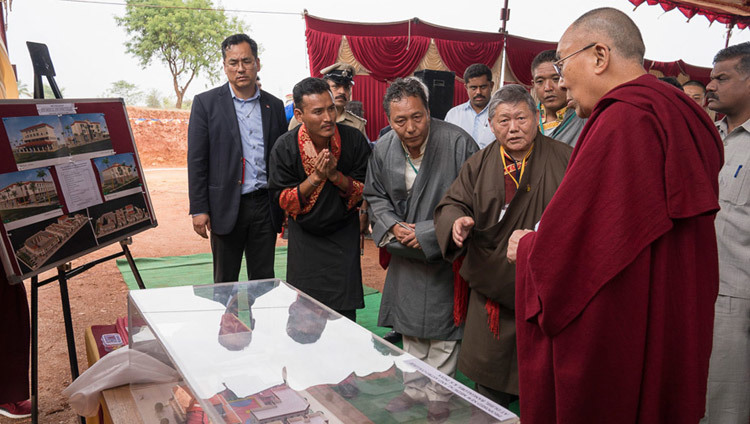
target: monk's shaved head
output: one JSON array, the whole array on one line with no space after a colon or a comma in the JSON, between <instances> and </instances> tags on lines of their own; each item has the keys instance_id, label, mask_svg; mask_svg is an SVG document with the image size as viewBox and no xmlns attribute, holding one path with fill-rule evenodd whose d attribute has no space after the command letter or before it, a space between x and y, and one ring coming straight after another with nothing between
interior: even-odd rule
<instances>
[{"instance_id":1,"label":"monk's shaved head","mask_svg":"<svg viewBox=\"0 0 750 424\"><path fill-rule=\"evenodd\" d=\"M640 31L633 21L624 13L616 9L604 7L592 10L579 17L568 29L580 34L585 33L591 38L591 42L606 42L614 52L626 59L637 61L642 65L645 53L645 46ZM595 39L602 36L608 40Z\"/></svg>"}]
</instances>

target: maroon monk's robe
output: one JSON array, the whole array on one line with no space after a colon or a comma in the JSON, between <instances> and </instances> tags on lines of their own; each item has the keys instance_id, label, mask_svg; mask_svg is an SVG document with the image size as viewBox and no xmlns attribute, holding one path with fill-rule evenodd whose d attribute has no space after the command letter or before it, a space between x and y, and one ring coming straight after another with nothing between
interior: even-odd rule
<instances>
[{"instance_id":1,"label":"maroon monk's robe","mask_svg":"<svg viewBox=\"0 0 750 424\"><path fill-rule=\"evenodd\" d=\"M573 153L565 177L541 219L538 231L522 238L518 250L516 304L521 410L522 423L696 423L703 416L715 301L718 290L718 262L713 219L718 208L718 173L724 159L721 140L708 116L685 95L648 74L613 89L597 103Z\"/></svg>"},{"instance_id":2,"label":"maroon monk's robe","mask_svg":"<svg viewBox=\"0 0 750 424\"><path fill-rule=\"evenodd\" d=\"M29 399L29 364L30 342L30 325L29 312L25 289L23 284L11 285L7 282L2 264L0 264L0 404L21 401Z\"/></svg>"}]
</instances>

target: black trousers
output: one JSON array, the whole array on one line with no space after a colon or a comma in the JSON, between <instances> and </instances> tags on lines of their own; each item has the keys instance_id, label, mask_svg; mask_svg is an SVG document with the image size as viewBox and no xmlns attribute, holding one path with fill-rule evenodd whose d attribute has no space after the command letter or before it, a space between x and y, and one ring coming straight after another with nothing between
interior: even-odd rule
<instances>
[{"instance_id":1,"label":"black trousers","mask_svg":"<svg viewBox=\"0 0 750 424\"><path fill-rule=\"evenodd\" d=\"M276 234L272 226L269 199L266 190L260 190L242 196L237 221L233 230L229 234L223 235L211 234L211 246L213 259L214 283L238 281L242 257L244 252L247 266L247 280L274 278L274 265Z\"/></svg>"}]
</instances>

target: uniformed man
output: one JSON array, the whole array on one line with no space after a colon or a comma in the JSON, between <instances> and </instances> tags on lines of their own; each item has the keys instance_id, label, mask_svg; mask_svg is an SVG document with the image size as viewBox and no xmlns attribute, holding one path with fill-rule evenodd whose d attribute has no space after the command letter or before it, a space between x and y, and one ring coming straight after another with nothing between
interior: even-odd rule
<instances>
[{"instance_id":1,"label":"uniformed man","mask_svg":"<svg viewBox=\"0 0 750 424\"><path fill-rule=\"evenodd\" d=\"M350 112L345 110L346 105L351 99L351 87L354 85L353 78L355 72L354 67L346 63L338 62L320 71L324 78L328 83L334 98L337 114L336 122L356 128L366 137L365 128L366 120L355 115ZM293 117L290 121L288 129L291 130L301 124Z\"/></svg>"}]
</instances>

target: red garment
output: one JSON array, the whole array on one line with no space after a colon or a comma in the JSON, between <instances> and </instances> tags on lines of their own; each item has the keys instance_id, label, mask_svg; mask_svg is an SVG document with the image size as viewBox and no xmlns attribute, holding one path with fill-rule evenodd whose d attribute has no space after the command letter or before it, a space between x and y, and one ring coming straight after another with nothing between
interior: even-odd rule
<instances>
[{"instance_id":1,"label":"red garment","mask_svg":"<svg viewBox=\"0 0 750 424\"><path fill-rule=\"evenodd\" d=\"M25 288L23 284L11 285L7 282L2 264L0 264L0 376L0 404L25 400L29 398L30 324L29 309L27 301Z\"/></svg>"},{"instance_id":2,"label":"red garment","mask_svg":"<svg viewBox=\"0 0 750 424\"><path fill-rule=\"evenodd\" d=\"M718 173L723 161L722 141L706 114L682 92L659 83L655 76L645 75L613 89L598 102L578 141L563 181L541 219L539 230L521 239L518 250L516 308L521 407L523 423L697 423L703 415L713 324L713 308L718 290L718 261L713 220L718 208Z\"/></svg>"}]
</instances>

